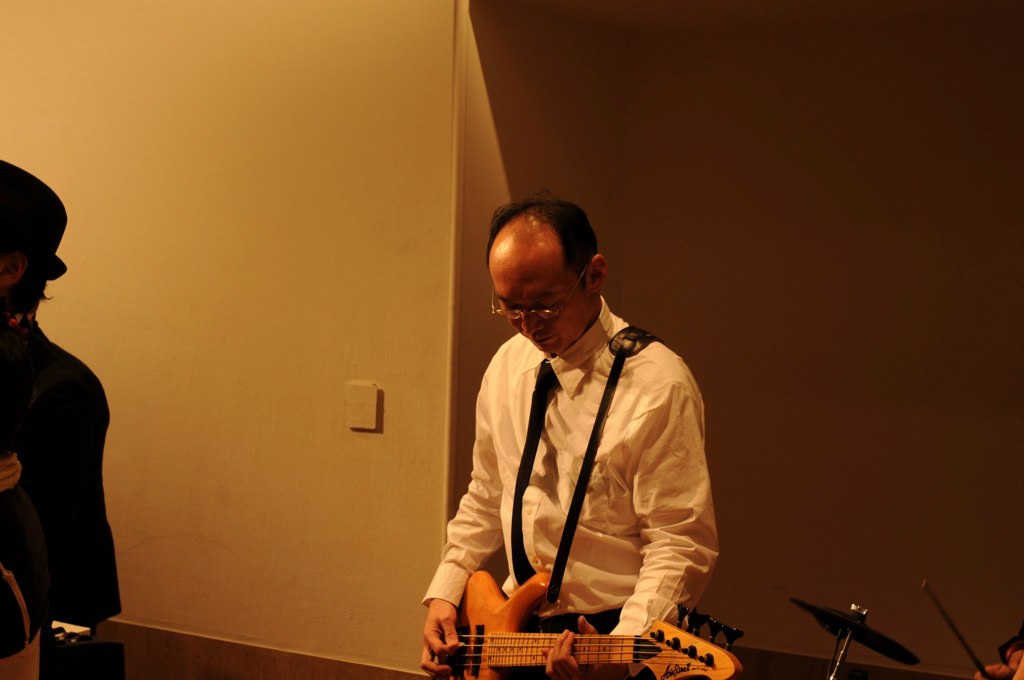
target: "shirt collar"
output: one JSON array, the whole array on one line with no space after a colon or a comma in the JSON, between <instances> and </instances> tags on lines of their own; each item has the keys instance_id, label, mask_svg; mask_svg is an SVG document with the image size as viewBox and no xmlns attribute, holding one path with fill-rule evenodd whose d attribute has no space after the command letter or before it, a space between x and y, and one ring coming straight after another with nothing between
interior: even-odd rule
<instances>
[{"instance_id":1,"label":"shirt collar","mask_svg":"<svg viewBox=\"0 0 1024 680\"><path fill-rule=\"evenodd\" d=\"M615 333L615 318L611 313L603 297L601 297L601 310L597 319L565 352L550 360L562 389L570 396L574 395L583 377L591 370Z\"/></svg>"}]
</instances>

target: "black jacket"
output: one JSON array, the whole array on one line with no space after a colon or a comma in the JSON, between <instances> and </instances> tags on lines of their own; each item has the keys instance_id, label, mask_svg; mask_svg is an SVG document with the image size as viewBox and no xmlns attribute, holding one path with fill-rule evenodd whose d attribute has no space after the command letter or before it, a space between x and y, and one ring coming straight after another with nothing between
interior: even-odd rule
<instances>
[{"instance_id":1,"label":"black jacket","mask_svg":"<svg viewBox=\"0 0 1024 680\"><path fill-rule=\"evenodd\" d=\"M51 341L35 326L30 333L28 346L35 373L33 401L18 437L16 450L23 466L21 484L34 503L46 538L50 577L50 611L52 619L84 626L91 626L121 611L112 533L106 515L102 473L103 449L110 415L101 382L86 365Z\"/></svg>"}]
</instances>

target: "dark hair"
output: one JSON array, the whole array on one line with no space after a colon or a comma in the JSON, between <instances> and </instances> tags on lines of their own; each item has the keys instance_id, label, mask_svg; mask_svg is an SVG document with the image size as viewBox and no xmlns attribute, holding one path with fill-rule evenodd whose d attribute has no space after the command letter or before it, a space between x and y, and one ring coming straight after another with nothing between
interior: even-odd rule
<instances>
[{"instance_id":1,"label":"dark hair","mask_svg":"<svg viewBox=\"0 0 1024 680\"><path fill-rule=\"evenodd\" d=\"M8 325L7 317L0 313L0 456L14 449L14 440L21 422L29 407L32 391L32 366L22 337Z\"/></svg>"},{"instance_id":2,"label":"dark hair","mask_svg":"<svg viewBox=\"0 0 1024 680\"><path fill-rule=\"evenodd\" d=\"M45 295L45 290L48 280L33 266L30 258L29 264L19 282L13 286L8 295L8 304L11 312L27 313L33 310L41 300L47 299Z\"/></svg>"},{"instance_id":3,"label":"dark hair","mask_svg":"<svg viewBox=\"0 0 1024 680\"><path fill-rule=\"evenodd\" d=\"M41 300L45 299L45 290L48 280L42 267L36 265L39 256L32 252L25 239L13 234L0 234L0 255L5 255L12 252L23 252L29 261L22 278L12 288L9 292L7 301L10 311L18 313L26 313L34 309Z\"/></svg>"},{"instance_id":4,"label":"dark hair","mask_svg":"<svg viewBox=\"0 0 1024 680\"><path fill-rule=\"evenodd\" d=\"M562 246L566 268L577 273L581 272L598 252L596 236L584 211L574 203L557 199L547 194L542 194L524 200L500 206L492 215L486 253L488 261L492 246L497 236L504 227L515 218L522 216L530 217L553 228Z\"/></svg>"}]
</instances>

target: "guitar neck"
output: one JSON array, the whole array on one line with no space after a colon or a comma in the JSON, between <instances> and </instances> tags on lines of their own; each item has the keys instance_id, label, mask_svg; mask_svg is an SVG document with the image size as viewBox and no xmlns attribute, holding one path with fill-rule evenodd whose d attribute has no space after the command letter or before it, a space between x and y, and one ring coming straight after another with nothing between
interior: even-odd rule
<instances>
[{"instance_id":1,"label":"guitar neck","mask_svg":"<svg viewBox=\"0 0 1024 680\"><path fill-rule=\"evenodd\" d=\"M503 633L492 633L484 635L462 637L463 642L474 655L479 655L484 663L495 668L505 667L544 666L547 660L544 653L550 650L558 636L557 634ZM643 648L643 640L633 636L591 635L577 634L574 643L574 656L580 665L589 665L609 663L618 664L636 663L650 656L650 652L644 653L638 648L638 641Z\"/></svg>"}]
</instances>

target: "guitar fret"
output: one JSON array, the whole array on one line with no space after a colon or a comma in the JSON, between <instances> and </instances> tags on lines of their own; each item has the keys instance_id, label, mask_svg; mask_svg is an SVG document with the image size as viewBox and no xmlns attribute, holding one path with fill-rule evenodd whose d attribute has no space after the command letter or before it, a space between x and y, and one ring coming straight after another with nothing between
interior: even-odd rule
<instances>
[{"instance_id":1,"label":"guitar fret","mask_svg":"<svg viewBox=\"0 0 1024 680\"><path fill-rule=\"evenodd\" d=\"M481 653L487 665L493 668L521 666L542 666L546 664L545 652L551 648L558 636L551 634L514 634L493 633L484 636ZM608 663L630 663L635 660L633 652L635 638L631 636L597 636L577 635L574 645L576 659L583 664Z\"/></svg>"},{"instance_id":2,"label":"guitar fret","mask_svg":"<svg viewBox=\"0 0 1024 680\"><path fill-rule=\"evenodd\" d=\"M539 666L545 665L546 661L543 652L551 647L555 636L520 634L490 634L485 637L486 659L489 667Z\"/></svg>"},{"instance_id":3,"label":"guitar fret","mask_svg":"<svg viewBox=\"0 0 1024 680\"><path fill-rule=\"evenodd\" d=\"M574 652L578 660L585 664L602 663L630 663L634 661L633 654L635 638L631 636L577 636L574 646Z\"/></svg>"}]
</instances>

